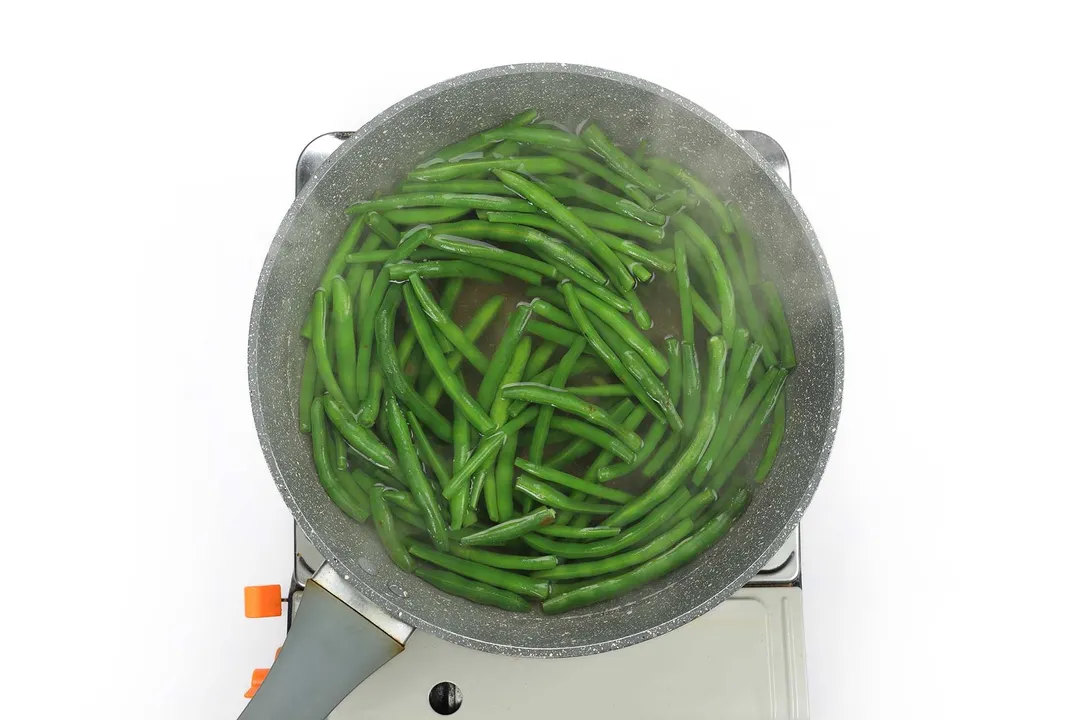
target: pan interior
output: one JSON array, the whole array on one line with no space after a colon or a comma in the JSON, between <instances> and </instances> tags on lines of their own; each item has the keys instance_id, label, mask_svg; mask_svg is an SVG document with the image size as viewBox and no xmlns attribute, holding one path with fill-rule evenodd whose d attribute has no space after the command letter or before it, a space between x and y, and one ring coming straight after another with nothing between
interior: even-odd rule
<instances>
[{"instance_id":1,"label":"pan interior","mask_svg":"<svg viewBox=\"0 0 1080 720\"><path fill-rule=\"evenodd\" d=\"M320 169L285 217L265 261L253 309L249 342L249 380L256 427L275 482L304 532L350 583L389 612L443 638L488 651L535 656L573 656L618 648L664 633L714 607L752 577L793 528L813 493L827 458L839 410L843 363L839 316L829 272L808 222L780 181L734 131L693 104L649 83L603 70L565 65L527 65L482 71L450 80L406 99L363 127ZM347 226L343 208L391 185L433 150L500 122L527 107L574 130L582 121L595 118L622 147L632 147L643 137L650 139L650 152L675 159L741 207L759 244L764 275L776 281L786 306L800 364L787 385L788 424L786 437L769 479L732 532L694 562L655 583L622 598L560 616L509 613L447 595L396 568L386 556L370 524L360 527L335 508L319 485L311 459L309 436L298 431L297 404L304 345L298 333L323 267Z\"/></svg>"}]
</instances>

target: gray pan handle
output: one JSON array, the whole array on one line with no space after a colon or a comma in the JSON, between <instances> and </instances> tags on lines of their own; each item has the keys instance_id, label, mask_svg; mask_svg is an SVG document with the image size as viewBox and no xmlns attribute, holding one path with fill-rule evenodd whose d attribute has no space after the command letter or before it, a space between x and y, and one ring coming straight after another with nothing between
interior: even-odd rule
<instances>
[{"instance_id":1,"label":"gray pan handle","mask_svg":"<svg viewBox=\"0 0 1080 720\"><path fill-rule=\"evenodd\" d=\"M324 564L306 584L290 630L280 652L269 673L240 716L240 720L323 720L361 682L402 651L413 628L382 611L361 595L328 564Z\"/></svg>"}]
</instances>

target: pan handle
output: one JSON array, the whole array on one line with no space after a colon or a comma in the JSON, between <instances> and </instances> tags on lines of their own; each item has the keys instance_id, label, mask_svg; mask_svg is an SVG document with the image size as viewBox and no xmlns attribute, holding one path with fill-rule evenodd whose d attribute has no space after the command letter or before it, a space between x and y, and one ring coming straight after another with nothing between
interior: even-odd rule
<instances>
[{"instance_id":1,"label":"pan handle","mask_svg":"<svg viewBox=\"0 0 1080 720\"><path fill-rule=\"evenodd\" d=\"M306 584L289 633L269 673L240 716L239 720L323 720L361 682L402 651L413 628L382 611L365 598L328 564L324 563Z\"/></svg>"}]
</instances>

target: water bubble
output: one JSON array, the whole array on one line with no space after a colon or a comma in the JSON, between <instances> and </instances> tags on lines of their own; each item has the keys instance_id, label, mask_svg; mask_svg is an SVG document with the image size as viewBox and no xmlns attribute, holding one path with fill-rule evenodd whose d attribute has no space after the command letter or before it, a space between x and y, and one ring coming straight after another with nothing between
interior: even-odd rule
<instances>
[{"instance_id":1,"label":"water bubble","mask_svg":"<svg viewBox=\"0 0 1080 720\"><path fill-rule=\"evenodd\" d=\"M387 583L386 588L391 592L401 598L407 598L408 594L406 590L397 585L393 583Z\"/></svg>"}]
</instances>

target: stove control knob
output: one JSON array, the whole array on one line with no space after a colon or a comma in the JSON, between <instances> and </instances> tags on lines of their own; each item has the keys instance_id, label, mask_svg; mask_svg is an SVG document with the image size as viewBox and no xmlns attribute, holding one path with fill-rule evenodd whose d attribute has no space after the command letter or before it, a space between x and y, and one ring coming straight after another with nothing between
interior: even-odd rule
<instances>
[{"instance_id":1,"label":"stove control knob","mask_svg":"<svg viewBox=\"0 0 1080 720\"><path fill-rule=\"evenodd\" d=\"M251 699L259 688L269 672L269 668L258 668L253 671L250 688L245 692L244 697L248 699Z\"/></svg>"},{"instance_id":2,"label":"stove control knob","mask_svg":"<svg viewBox=\"0 0 1080 720\"><path fill-rule=\"evenodd\" d=\"M281 585L266 585L264 586L247 586L244 590L244 597L245 617L250 618L278 617L282 615Z\"/></svg>"}]
</instances>

